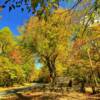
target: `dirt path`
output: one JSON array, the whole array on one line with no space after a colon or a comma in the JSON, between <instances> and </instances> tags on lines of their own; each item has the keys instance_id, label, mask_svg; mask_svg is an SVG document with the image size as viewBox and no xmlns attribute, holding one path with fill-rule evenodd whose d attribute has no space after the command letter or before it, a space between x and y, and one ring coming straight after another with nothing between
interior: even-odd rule
<instances>
[{"instance_id":1,"label":"dirt path","mask_svg":"<svg viewBox=\"0 0 100 100\"><path fill-rule=\"evenodd\" d=\"M100 94L98 97L91 96L84 94L75 92L69 93L68 92L61 94L63 93L51 92L34 92L32 93L31 93L27 94L29 93L25 94L17 93L16 96L12 97L13 96L3 99L4 100L100 100L100 96L99 98Z\"/></svg>"}]
</instances>

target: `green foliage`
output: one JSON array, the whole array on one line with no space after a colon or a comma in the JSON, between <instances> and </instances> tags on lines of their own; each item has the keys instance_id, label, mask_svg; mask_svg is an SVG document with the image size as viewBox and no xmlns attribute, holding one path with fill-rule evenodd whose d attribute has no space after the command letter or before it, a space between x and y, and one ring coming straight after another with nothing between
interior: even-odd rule
<instances>
[{"instance_id":1,"label":"green foliage","mask_svg":"<svg viewBox=\"0 0 100 100\"><path fill-rule=\"evenodd\" d=\"M14 84L21 84L26 81L27 81L27 77L29 78L27 74L26 75L26 70L28 74L29 72L30 74L31 67L30 67L32 64L32 60L31 63L27 62L27 64L28 64L26 69L23 69L26 67L24 67L26 63L25 63L26 61L24 60L26 60L24 56L23 58L24 51L22 54L22 47L20 47L20 46L16 40L12 33L7 26L6 28L5 28L1 30L0 31L0 85L3 86L12 86ZM22 65L23 63L24 61L24 65ZM30 70L27 70L28 68ZM34 68L33 66L33 68L32 71Z\"/></svg>"},{"instance_id":2,"label":"green foliage","mask_svg":"<svg viewBox=\"0 0 100 100\"><path fill-rule=\"evenodd\" d=\"M7 26L6 28L5 28L1 30L0 31L0 52L1 54L10 52L13 48L15 44L15 43L12 33Z\"/></svg>"},{"instance_id":3,"label":"green foliage","mask_svg":"<svg viewBox=\"0 0 100 100\"><path fill-rule=\"evenodd\" d=\"M24 29L26 29L23 35L23 45L27 50L32 52L31 55L33 54L34 55L35 53L35 57L39 57L41 63L42 63L47 66L48 66L50 73L50 74L53 73L54 69L56 68L55 64L58 59L60 63L61 61L61 59L64 60L65 55L67 47L67 40L71 33L71 31L64 25L68 23L71 18L70 15L66 21L64 19L60 19L60 18L59 14L65 10L61 9L60 9L56 11L55 14L54 14L47 19L49 20L45 21L44 19L40 20L39 21L38 17L32 17L29 21L25 27L27 27ZM63 14L62 15L63 18L67 15ZM63 59L61 58L63 57Z\"/></svg>"},{"instance_id":4,"label":"green foliage","mask_svg":"<svg viewBox=\"0 0 100 100\"><path fill-rule=\"evenodd\" d=\"M37 82L42 83L47 83L51 81L50 79L49 72L47 67L43 66L39 71Z\"/></svg>"},{"instance_id":5,"label":"green foliage","mask_svg":"<svg viewBox=\"0 0 100 100\"><path fill-rule=\"evenodd\" d=\"M80 82L84 82L87 84L97 85L100 81L100 71L98 66L100 66L100 49L99 51L100 45L100 40L99 42L100 37L99 32L100 34L100 25L97 23L92 24L93 23L96 16L100 14L100 0L95 0L92 4L91 0L78 0L76 1L74 6L70 10L58 9L56 8L59 8L59 2L62 0L30 0L19 0L15 2L14 0L5 0L3 6L2 4L2 8L7 7L9 2L10 4L8 8L10 12L11 11L17 7L21 7L22 12L26 9L22 7L24 3L28 12L32 11L34 15L35 14L39 16L37 16L31 17L27 24L21 28L20 29L20 30L22 34L18 37L15 39L12 34L12 33L7 27L1 30L0 31L0 85L5 86L10 86L16 83L21 84L26 81L27 82L32 82L38 80L38 82L47 82L51 81L51 78L53 78L57 76L63 76L63 70L66 76L73 78L80 83ZM34 63L37 58L39 58L39 64L40 62L43 66L40 70L36 70L35 68L35 64ZM63 0L65 2L70 3L74 0ZM38 11L36 8L39 7ZM92 25L90 25L91 22Z\"/></svg>"},{"instance_id":6,"label":"green foliage","mask_svg":"<svg viewBox=\"0 0 100 100\"><path fill-rule=\"evenodd\" d=\"M1 57L0 55L0 85L5 86L10 86L14 84L15 83L23 83L24 81L24 74L22 68L18 65L12 64L10 60L8 59L10 58L5 57Z\"/></svg>"}]
</instances>

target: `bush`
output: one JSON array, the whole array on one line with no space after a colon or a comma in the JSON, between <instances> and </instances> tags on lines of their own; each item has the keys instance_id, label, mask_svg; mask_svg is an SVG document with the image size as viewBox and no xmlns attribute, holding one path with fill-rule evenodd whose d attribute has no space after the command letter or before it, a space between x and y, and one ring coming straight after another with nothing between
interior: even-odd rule
<instances>
[{"instance_id":1,"label":"bush","mask_svg":"<svg viewBox=\"0 0 100 100\"><path fill-rule=\"evenodd\" d=\"M11 63L9 59L5 57L1 57L3 58L0 58L0 86L11 86L15 83L22 84L25 80L24 73L22 72L24 72L22 68L18 65Z\"/></svg>"}]
</instances>

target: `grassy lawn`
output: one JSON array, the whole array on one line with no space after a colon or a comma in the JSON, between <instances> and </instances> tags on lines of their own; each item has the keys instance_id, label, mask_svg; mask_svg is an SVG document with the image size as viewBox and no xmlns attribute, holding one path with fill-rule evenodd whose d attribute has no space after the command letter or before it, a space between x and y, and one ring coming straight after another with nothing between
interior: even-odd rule
<instances>
[{"instance_id":1,"label":"grassy lawn","mask_svg":"<svg viewBox=\"0 0 100 100\"><path fill-rule=\"evenodd\" d=\"M15 85L11 87L0 87L0 92L7 90L15 89L22 88L29 86L33 86L32 85L31 83L25 83L22 85Z\"/></svg>"}]
</instances>

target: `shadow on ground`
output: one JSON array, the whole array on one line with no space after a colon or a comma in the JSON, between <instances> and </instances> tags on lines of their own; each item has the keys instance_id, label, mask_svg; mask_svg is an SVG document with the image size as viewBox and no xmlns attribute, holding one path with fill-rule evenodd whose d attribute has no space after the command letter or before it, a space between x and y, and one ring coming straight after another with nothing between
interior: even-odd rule
<instances>
[{"instance_id":1,"label":"shadow on ground","mask_svg":"<svg viewBox=\"0 0 100 100\"><path fill-rule=\"evenodd\" d=\"M83 94L74 92L75 93L64 93L66 94L59 93L49 92L51 93L47 92L49 93L45 92L36 92L27 94L16 93L16 97L14 96L15 97L10 97L2 100L100 100L100 94L97 95L99 96L87 95Z\"/></svg>"},{"instance_id":2,"label":"shadow on ground","mask_svg":"<svg viewBox=\"0 0 100 100\"><path fill-rule=\"evenodd\" d=\"M59 98L63 95L53 94L46 94L48 93L34 95L23 95L20 93L16 93L17 97L18 98L14 100L59 100Z\"/></svg>"}]
</instances>

